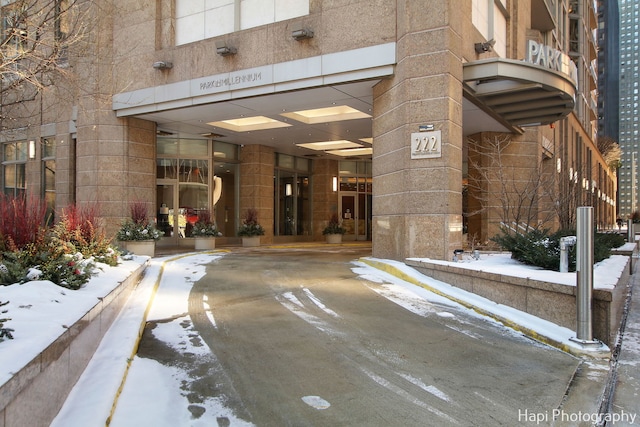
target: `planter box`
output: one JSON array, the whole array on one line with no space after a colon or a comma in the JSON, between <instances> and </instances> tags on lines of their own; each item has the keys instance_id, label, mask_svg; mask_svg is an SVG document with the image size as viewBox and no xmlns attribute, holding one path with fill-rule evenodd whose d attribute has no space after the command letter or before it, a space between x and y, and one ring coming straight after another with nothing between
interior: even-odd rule
<instances>
[{"instance_id":1,"label":"planter box","mask_svg":"<svg viewBox=\"0 0 640 427\"><path fill-rule=\"evenodd\" d=\"M143 241L131 241L123 242L126 249L136 255L143 256L155 257L155 240L145 240Z\"/></svg>"},{"instance_id":2,"label":"planter box","mask_svg":"<svg viewBox=\"0 0 640 427\"><path fill-rule=\"evenodd\" d=\"M252 236L250 237L242 237L242 243L243 247L255 247L260 246L260 236Z\"/></svg>"},{"instance_id":3,"label":"planter box","mask_svg":"<svg viewBox=\"0 0 640 427\"><path fill-rule=\"evenodd\" d=\"M343 234L326 234L326 243L331 244L338 244L342 243Z\"/></svg>"},{"instance_id":4,"label":"planter box","mask_svg":"<svg viewBox=\"0 0 640 427\"><path fill-rule=\"evenodd\" d=\"M195 250L211 250L215 249L216 238L214 237L195 237Z\"/></svg>"},{"instance_id":5,"label":"planter box","mask_svg":"<svg viewBox=\"0 0 640 427\"><path fill-rule=\"evenodd\" d=\"M474 270L461 267L440 264L436 261L407 259L405 264L432 278L486 298L498 304L502 304L533 315L575 331L577 317L576 286L542 281L529 278ZM592 312L593 337L612 347L615 343L621 322L630 275L629 269L625 265L614 289L593 289Z\"/></svg>"}]
</instances>

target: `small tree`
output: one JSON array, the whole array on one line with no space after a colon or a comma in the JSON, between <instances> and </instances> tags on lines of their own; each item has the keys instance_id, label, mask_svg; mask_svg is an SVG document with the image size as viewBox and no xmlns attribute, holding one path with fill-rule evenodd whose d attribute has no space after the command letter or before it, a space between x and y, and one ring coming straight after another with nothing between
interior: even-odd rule
<instances>
[{"instance_id":1,"label":"small tree","mask_svg":"<svg viewBox=\"0 0 640 427\"><path fill-rule=\"evenodd\" d=\"M62 80L72 81L72 68L69 62L69 56L73 46L76 51L87 36L95 18L87 6L93 2L89 0L14 0L10 2L2 2L3 31L0 35L0 96L2 108L0 112L3 128L12 126L4 121L30 117L35 113L26 102L36 99L39 93L48 88L54 88Z\"/></svg>"}]
</instances>

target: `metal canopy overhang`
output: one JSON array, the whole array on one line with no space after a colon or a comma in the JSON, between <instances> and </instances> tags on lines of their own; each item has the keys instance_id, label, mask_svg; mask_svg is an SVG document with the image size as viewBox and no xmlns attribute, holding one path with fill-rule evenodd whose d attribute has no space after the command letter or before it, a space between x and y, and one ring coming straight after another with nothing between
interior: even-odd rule
<instances>
[{"instance_id":1,"label":"metal canopy overhang","mask_svg":"<svg viewBox=\"0 0 640 427\"><path fill-rule=\"evenodd\" d=\"M497 58L465 63L463 73L465 97L489 114L517 132L518 127L550 124L565 117L574 109L575 103L576 86L570 77L561 73L526 62Z\"/></svg>"}]
</instances>

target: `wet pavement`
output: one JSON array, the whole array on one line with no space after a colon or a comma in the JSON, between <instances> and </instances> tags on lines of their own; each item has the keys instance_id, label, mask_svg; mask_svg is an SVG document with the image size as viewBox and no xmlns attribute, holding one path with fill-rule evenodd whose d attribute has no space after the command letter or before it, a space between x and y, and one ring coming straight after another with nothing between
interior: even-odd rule
<instances>
[{"instance_id":1,"label":"wet pavement","mask_svg":"<svg viewBox=\"0 0 640 427\"><path fill-rule=\"evenodd\" d=\"M347 245L339 247L260 248L252 250L235 250L206 265L206 274L194 283L188 296L188 310L148 322L125 387L135 394L136 381L129 381L138 361L149 360L184 372L187 379L180 382L178 393L185 397L184 406L173 411L188 411L192 420L188 425L324 426L497 425L581 425L552 421L553 411L592 411L597 408L607 370L599 361L586 361L538 343L492 321L448 304L417 299L407 300L411 310L392 301L393 286L356 274L353 261L370 254L370 246ZM184 333L186 344L178 348L163 340L160 329L171 327ZM118 416L119 406L112 426L128 426L126 413ZM220 404L214 410L207 402L214 400Z\"/></svg>"}]
</instances>

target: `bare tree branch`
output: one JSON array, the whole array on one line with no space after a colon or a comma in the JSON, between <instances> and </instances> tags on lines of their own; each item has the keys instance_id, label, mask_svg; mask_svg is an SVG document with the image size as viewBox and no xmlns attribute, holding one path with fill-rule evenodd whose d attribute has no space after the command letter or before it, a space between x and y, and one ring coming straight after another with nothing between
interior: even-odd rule
<instances>
[{"instance_id":1,"label":"bare tree branch","mask_svg":"<svg viewBox=\"0 0 640 427\"><path fill-rule=\"evenodd\" d=\"M1 8L0 15L2 26L0 37L0 97L2 128L12 127L11 121L27 117L34 112L22 104L29 101L35 100L42 91L61 82L72 80L73 76L69 62L69 52L80 45L87 35L93 20L86 5L88 1L78 0L16 0Z\"/></svg>"}]
</instances>

